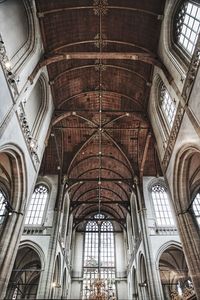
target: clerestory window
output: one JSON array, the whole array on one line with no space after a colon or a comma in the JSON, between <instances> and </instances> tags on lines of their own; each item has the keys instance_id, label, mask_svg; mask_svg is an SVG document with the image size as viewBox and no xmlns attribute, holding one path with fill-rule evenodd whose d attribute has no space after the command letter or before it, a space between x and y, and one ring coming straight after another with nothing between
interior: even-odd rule
<instances>
[{"instance_id":1,"label":"clerestory window","mask_svg":"<svg viewBox=\"0 0 200 300\"><path fill-rule=\"evenodd\" d=\"M160 105L166 121L169 128L171 129L172 127L176 112L176 105L175 100L172 99L165 85L163 83L162 86L160 88Z\"/></svg>"},{"instance_id":2,"label":"clerestory window","mask_svg":"<svg viewBox=\"0 0 200 300\"><path fill-rule=\"evenodd\" d=\"M152 186L151 190L151 194L153 202L154 208L155 213L156 223L158 226L174 226L174 222L172 214L168 196L166 191L165 187L160 184L156 184Z\"/></svg>"},{"instance_id":3,"label":"clerestory window","mask_svg":"<svg viewBox=\"0 0 200 300\"><path fill-rule=\"evenodd\" d=\"M115 276L115 260L114 241L114 237L113 226L111 222L106 220L104 215L101 214L94 216L94 220L89 221L86 226L84 249L84 254L83 277L83 282L82 299L90 299L92 289L94 280L100 278L105 281L106 288L115 293L115 284L114 280Z\"/></svg>"},{"instance_id":4,"label":"clerestory window","mask_svg":"<svg viewBox=\"0 0 200 300\"><path fill-rule=\"evenodd\" d=\"M198 35L200 31L200 3L197 1L183 1L183 2L179 8L175 16L175 40L176 44L182 48L189 56L192 56L197 41Z\"/></svg>"},{"instance_id":5,"label":"clerestory window","mask_svg":"<svg viewBox=\"0 0 200 300\"><path fill-rule=\"evenodd\" d=\"M45 209L47 202L49 192L48 191L47 187L45 185L39 184L41 185L36 186L29 205L25 220L25 225L41 225L43 220Z\"/></svg>"}]
</instances>

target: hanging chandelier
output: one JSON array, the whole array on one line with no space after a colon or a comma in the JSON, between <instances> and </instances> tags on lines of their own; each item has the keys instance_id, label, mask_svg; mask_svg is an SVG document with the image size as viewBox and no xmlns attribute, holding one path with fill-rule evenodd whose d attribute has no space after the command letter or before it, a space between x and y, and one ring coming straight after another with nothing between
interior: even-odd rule
<instances>
[{"instance_id":1,"label":"hanging chandelier","mask_svg":"<svg viewBox=\"0 0 200 300\"><path fill-rule=\"evenodd\" d=\"M90 291L89 300L116 300L115 294L111 284L111 282L107 282L99 277L96 280L95 278L92 284L91 282Z\"/></svg>"}]
</instances>

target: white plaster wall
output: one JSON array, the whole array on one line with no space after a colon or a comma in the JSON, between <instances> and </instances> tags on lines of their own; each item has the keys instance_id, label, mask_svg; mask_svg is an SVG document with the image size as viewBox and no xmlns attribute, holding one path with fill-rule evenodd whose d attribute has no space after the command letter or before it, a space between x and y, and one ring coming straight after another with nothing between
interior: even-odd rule
<instances>
[{"instance_id":1,"label":"white plaster wall","mask_svg":"<svg viewBox=\"0 0 200 300\"><path fill-rule=\"evenodd\" d=\"M82 286L82 276L83 268L82 270L83 264L83 250L84 234L79 232L75 232L75 237L73 241L73 253L72 258L73 256L72 263L72 277L71 296L70 294L71 299L80 299L81 292Z\"/></svg>"},{"instance_id":2,"label":"white plaster wall","mask_svg":"<svg viewBox=\"0 0 200 300\"><path fill-rule=\"evenodd\" d=\"M13 103L11 94L7 84L7 81L4 75L4 74L1 64L0 67L0 82L1 86L0 91L0 108L1 106L0 113L0 126L1 126L5 119L9 110L12 108Z\"/></svg>"},{"instance_id":3,"label":"white plaster wall","mask_svg":"<svg viewBox=\"0 0 200 300\"><path fill-rule=\"evenodd\" d=\"M28 39L28 20L26 12L23 1L14 0L10 0L1 3L0 12L0 32L2 36L4 42L7 49L7 53L10 60L20 49L20 48L24 46Z\"/></svg>"}]
</instances>

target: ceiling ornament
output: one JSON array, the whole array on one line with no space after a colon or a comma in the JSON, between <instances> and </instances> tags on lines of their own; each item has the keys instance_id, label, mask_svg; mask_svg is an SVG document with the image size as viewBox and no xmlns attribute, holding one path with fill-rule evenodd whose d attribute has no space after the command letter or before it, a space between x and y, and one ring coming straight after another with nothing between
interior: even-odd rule
<instances>
[{"instance_id":1,"label":"ceiling ornament","mask_svg":"<svg viewBox=\"0 0 200 300\"><path fill-rule=\"evenodd\" d=\"M106 69L106 65L101 62L100 60L96 60L95 63L95 70L98 71L105 71Z\"/></svg>"},{"instance_id":2,"label":"ceiling ornament","mask_svg":"<svg viewBox=\"0 0 200 300\"><path fill-rule=\"evenodd\" d=\"M94 5L94 14L98 16L102 15L106 15L108 11L108 1L106 0L94 0L93 7Z\"/></svg>"},{"instance_id":3,"label":"ceiling ornament","mask_svg":"<svg viewBox=\"0 0 200 300\"><path fill-rule=\"evenodd\" d=\"M106 38L107 40L107 38L105 34L102 34L98 33L94 38L95 41L94 44L97 48L102 48L106 46L107 44Z\"/></svg>"}]
</instances>

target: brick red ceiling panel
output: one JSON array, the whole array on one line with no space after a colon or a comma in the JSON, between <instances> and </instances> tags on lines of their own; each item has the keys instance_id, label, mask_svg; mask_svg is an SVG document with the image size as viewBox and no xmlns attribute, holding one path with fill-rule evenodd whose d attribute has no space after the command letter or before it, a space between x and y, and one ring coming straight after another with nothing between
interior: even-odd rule
<instances>
[{"instance_id":1,"label":"brick red ceiling panel","mask_svg":"<svg viewBox=\"0 0 200 300\"><path fill-rule=\"evenodd\" d=\"M67 184L73 212L78 222L90 214L97 211L101 200L101 210L113 217L120 222L125 219L133 183L133 178L136 174L141 181L143 176L154 176L161 173L160 167L154 146L154 138L148 118L148 102L152 77L153 67L157 59L157 48L161 23L165 0L53 0L36 0L37 11L40 24L44 47L44 61L47 66L49 75L55 109L52 121L52 130L44 156L41 168L41 174L56 174L60 172Z\"/></svg>"}]
</instances>

